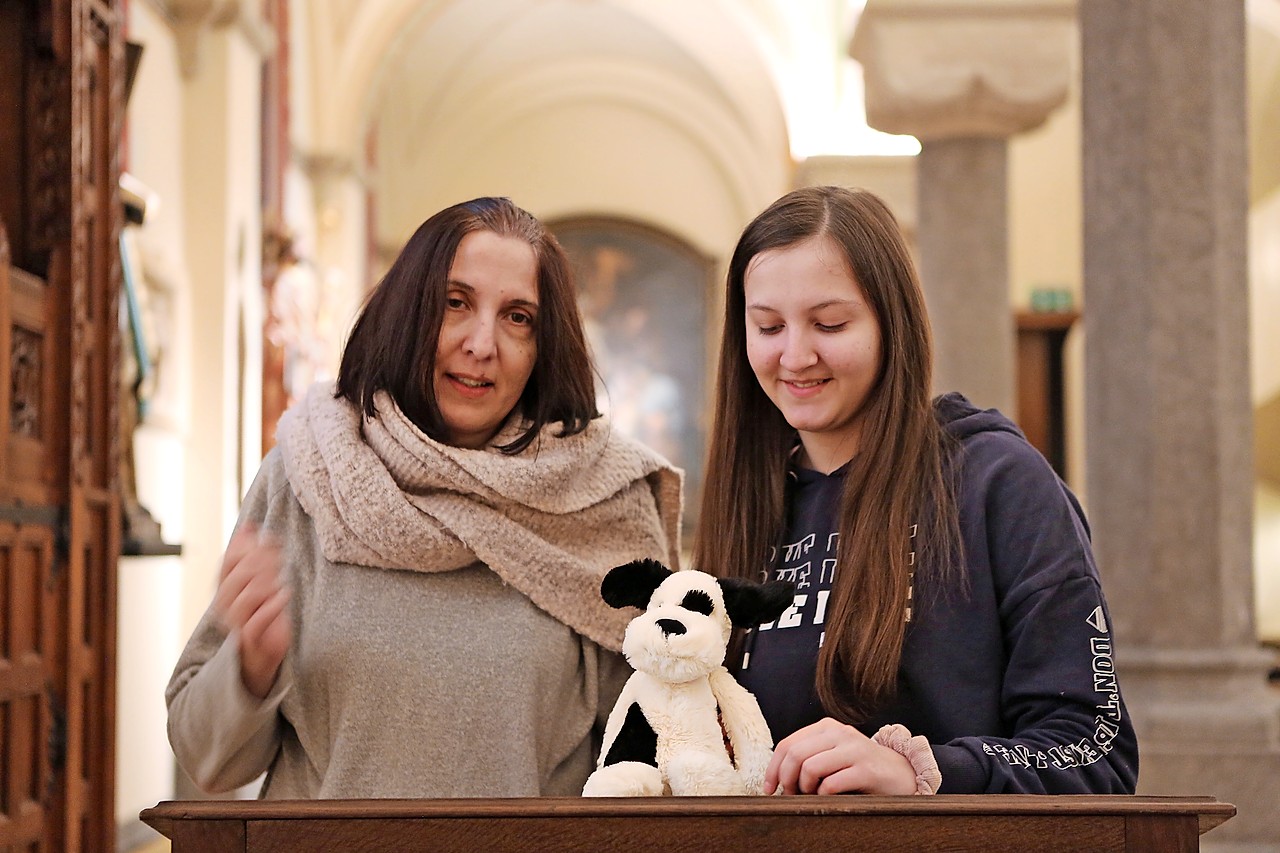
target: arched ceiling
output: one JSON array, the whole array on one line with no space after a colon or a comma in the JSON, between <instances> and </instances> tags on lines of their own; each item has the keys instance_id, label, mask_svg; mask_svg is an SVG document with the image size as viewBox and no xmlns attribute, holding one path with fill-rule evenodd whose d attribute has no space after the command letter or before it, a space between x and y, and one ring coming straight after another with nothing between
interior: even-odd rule
<instances>
[{"instance_id":1,"label":"arched ceiling","mask_svg":"<svg viewBox=\"0 0 1280 853\"><path fill-rule=\"evenodd\" d=\"M816 153L852 153L828 147L830 140L865 145L857 70L844 53L848 37L864 0L435 0L308 0L294 41L306 55L310 96L297 111L297 142L308 153L351 163L363 161L366 128L386 126L389 113L399 133L431 132L486 103L486 119L499 128L502 116L520 112L514 98L536 99L545 111L570 100L626 103L668 128L674 127L722 172L737 205L751 211L789 185L793 159ZM560 92L559 104L519 83L536 79Z\"/></svg>"},{"instance_id":2,"label":"arched ceiling","mask_svg":"<svg viewBox=\"0 0 1280 853\"><path fill-rule=\"evenodd\" d=\"M700 245L720 244L768 201L790 187L792 163L784 94L788 57L807 53L798 42L816 27L821 31L850 0L831 0L795 5L779 0L489 0L315 0L309 45L314 74L310 150L362 161L366 128L376 127L378 240L393 244L403 239L423 214L463 193L513 192L546 215L610 214L629 216L681 233ZM582 184L556 192L538 184L530 169L547 172L548 180ZM838 64L842 33L830 33L831 63ZM701 240L687 229L709 221ZM485 162L485 176L465 178ZM664 179L679 184L662 196Z\"/></svg>"},{"instance_id":3,"label":"arched ceiling","mask_svg":"<svg viewBox=\"0 0 1280 853\"><path fill-rule=\"evenodd\" d=\"M513 78L569 57L660 67L701 87L714 90L718 84L702 63L652 24L613 2L531 3L526 0L488 0L483 5L455 3L443 9L426 9L405 27L388 54L382 70L378 98L405 101L404 89L423 96L414 109L419 122L430 122L434 116L449 111L495 80Z\"/></svg>"},{"instance_id":4,"label":"arched ceiling","mask_svg":"<svg viewBox=\"0 0 1280 853\"><path fill-rule=\"evenodd\" d=\"M860 5L859 0L828 0L799 4L776 0L484 0L309 0L306 33L314 80L314 123L308 135L315 148L333 154L359 151L363 130L403 56L429 44L444 51L437 62L425 57L426 65L438 71L451 63L475 69L490 63L490 71L583 52L626 58L683 73L756 112L760 103L772 101L772 119L783 113L777 85L787 55L812 53L795 21L806 17L828 23L834 9ZM479 57L459 56L459 46L483 43L489 35L502 39L505 51L482 50Z\"/></svg>"},{"instance_id":5,"label":"arched ceiling","mask_svg":"<svg viewBox=\"0 0 1280 853\"><path fill-rule=\"evenodd\" d=\"M558 93L561 99L579 98L590 92L601 98L613 95L627 99L627 84L585 73L605 69L646 74L671 81L713 105L731 127L723 128L766 145L785 141L778 99L768 75L754 51L722 23L719 38L708 38L704 30L695 45L674 37L663 23L678 23L687 29L695 16L686 14L671 22L649 20L624 3L589 0L488 0L483 4L458 2L422 9L390 47L369 103L381 124L391 113L406 145L431 135L436 125L470 109L478 101L489 102L489 124L500 129L504 112L520 112L523 106L515 96L538 99L543 107ZM524 83L541 76L545 91L532 93ZM744 78L752 84L749 91L732 91ZM509 100L493 94L506 88ZM731 68L722 68L724 58L731 59ZM575 80L573 69L584 72Z\"/></svg>"}]
</instances>

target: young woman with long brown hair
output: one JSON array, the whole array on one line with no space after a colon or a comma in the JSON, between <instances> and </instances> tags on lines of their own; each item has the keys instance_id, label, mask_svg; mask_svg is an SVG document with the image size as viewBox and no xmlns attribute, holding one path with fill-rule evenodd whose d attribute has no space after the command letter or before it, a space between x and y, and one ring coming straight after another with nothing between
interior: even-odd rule
<instances>
[{"instance_id":1,"label":"young woman with long brown hair","mask_svg":"<svg viewBox=\"0 0 1280 853\"><path fill-rule=\"evenodd\" d=\"M730 262L715 414L694 565L724 575L791 580L798 588L793 607L775 622L739 638L738 677L758 698L778 744L767 782L789 793L1133 792L1137 773L1137 744L1115 680L1109 623L1084 517L1074 497L1012 423L993 410L980 411L957 393L930 400L931 340L924 299L896 220L882 201L868 192L824 187L796 190L774 203L746 227Z\"/></svg>"}]
</instances>

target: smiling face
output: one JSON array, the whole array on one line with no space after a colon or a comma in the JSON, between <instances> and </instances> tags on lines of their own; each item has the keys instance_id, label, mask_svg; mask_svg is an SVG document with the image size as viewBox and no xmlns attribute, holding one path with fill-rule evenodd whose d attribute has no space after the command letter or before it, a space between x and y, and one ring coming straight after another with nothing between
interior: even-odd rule
<instances>
[{"instance_id":1,"label":"smiling face","mask_svg":"<svg viewBox=\"0 0 1280 853\"><path fill-rule=\"evenodd\" d=\"M483 448L496 433L520 399L538 358L535 331L538 315L537 259L532 246L522 239L482 230L468 233L459 244L448 274L447 297L435 358L433 380L436 403L441 414L450 444L470 448Z\"/></svg>"},{"instance_id":2,"label":"smiling face","mask_svg":"<svg viewBox=\"0 0 1280 853\"><path fill-rule=\"evenodd\" d=\"M881 326L839 247L829 236L819 235L792 245L764 251L752 258L744 277L747 358L763 391L801 437L806 465L827 473L846 463L858 450L861 425L860 415L878 379L881 367Z\"/></svg>"}]
</instances>

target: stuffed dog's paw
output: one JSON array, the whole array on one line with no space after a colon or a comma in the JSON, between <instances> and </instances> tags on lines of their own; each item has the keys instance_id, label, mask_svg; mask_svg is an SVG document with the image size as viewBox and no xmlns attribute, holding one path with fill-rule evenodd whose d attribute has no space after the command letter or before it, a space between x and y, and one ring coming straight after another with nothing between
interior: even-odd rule
<instances>
[{"instance_id":1,"label":"stuffed dog's paw","mask_svg":"<svg viewBox=\"0 0 1280 853\"><path fill-rule=\"evenodd\" d=\"M672 794L678 796L739 796L747 794L748 790L738 772L719 755L714 756L695 751L685 751L673 755L667 763L667 772Z\"/></svg>"},{"instance_id":2,"label":"stuffed dog's paw","mask_svg":"<svg viewBox=\"0 0 1280 853\"><path fill-rule=\"evenodd\" d=\"M625 761L598 768L588 777L583 790L583 797L617 797L662 796L664 792L663 780L657 767L639 762Z\"/></svg>"}]
</instances>

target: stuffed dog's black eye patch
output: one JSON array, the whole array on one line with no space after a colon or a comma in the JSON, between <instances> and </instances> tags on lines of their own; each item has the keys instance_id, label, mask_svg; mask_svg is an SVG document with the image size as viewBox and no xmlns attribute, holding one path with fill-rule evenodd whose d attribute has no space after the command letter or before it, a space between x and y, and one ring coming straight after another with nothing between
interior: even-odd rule
<instances>
[{"instance_id":1,"label":"stuffed dog's black eye patch","mask_svg":"<svg viewBox=\"0 0 1280 853\"><path fill-rule=\"evenodd\" d=\"M713 604L712 600L708 594L699 590L690 590L683 598L680 606L688 610L705 615L710 615L713 611Z\"/></svg>"}]
</instances>

